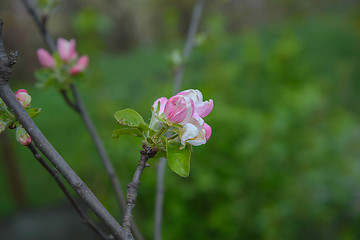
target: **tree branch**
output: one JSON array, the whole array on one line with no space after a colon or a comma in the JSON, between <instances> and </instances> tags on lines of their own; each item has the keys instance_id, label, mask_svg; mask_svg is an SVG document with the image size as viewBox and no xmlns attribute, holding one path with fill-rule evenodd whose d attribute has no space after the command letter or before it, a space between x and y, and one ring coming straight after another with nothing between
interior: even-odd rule
<instances>
[{"instance_id":1,"label":"tree branch","mask_svg":"<svg viewBox=\"0 0 360 240\"><path fill-rule=\"evenodd\" d=\"M79 113L80 113L80 110L76 104L69 98L68 93L66 90L62 89L61 91L60 89L60 92L64 99L67 104L75 111Z\"/></svg>"},{"instance_id":2,"label":"tree branch","mask_svg":"<svg viewBox=\"0 0 360 240\"><path fill-rule=\"evenodd\" d=\"M162 215L163 209L164 187L164 173L166 162L166 158L160 158L157 169L157 177L155 207L155 213L154 236L154 240L161 240L161 233ZM190 24L183 52L183 60L186 61L189 57L194 45L194 39L197 32L205 2L207 0L197 0L193 10ZM185 66L183 62L179 67L174 74L174 83L173 94L180 92Z\"/></svg>"},{"instance_id":3,"label":"tree branch","mask_svg":"<svg viewBox=\"0 0 360 240\"><path fill-rule=\"evenodd\" d=\"M11 67L16 61L16 54L7 55L3 46L2 35L2 21L0 18L0 96L4 102L9 108L31 137L37 148L46 156L59 172L63 175L66 180L85 203L104 224L110 231L113 235L115 239L132 240L133 236L128 232L126 232L105 208L81 179L66 162L45 137L25 110L16 98L9 85L9 81L11 74Z\"/></svg>"},{"instance_id":4,"label":"tree branch","mask_svg":"<svg viewBox=\"0 0 360 240\"><path fill-rule=\"evenodd\" d=\"M75 86L71 83L71 90L75 100L74 102L70 99L66 90L60 90L61 95L62 95L66 103L75 111L80 115L85 125L88 130L96 148L98 152L102 162L108 175L111 183L115 192L116 198L121 211L124 212L126 207L125 197L124 196L121 189L121 185L114 168L112 163L109 158L104 146L93 124L81 99ZM27 10L34 20L44 40L49 47L52 53L56 51L56 46L54 41L49 34L46 27L46 21L41 21L39 16L34 9L27 0L22 0L23 3ZM138 227L134 222L132 226L132 231L134 235L137 240L144 240L144 239Z\"/></svg>"},{"instance_id":5,"label":"tree branch","mask_svg":"<svg viewBox=\"0 0 360 240\"><path fill-rule=\"evenodd\" d=\"M155 208L155 213L154 234L154 240L161 240L161 231L162 221L163 209L164 189L164 177L166 162L166 158L160 158L160 160L157 166L157 178Z\"/></svg>"},{"instance_id":6,"label":"tree branch","mask_svg":"<svg viewBox=\"0 0 360 240\"><path fill-rule=\"evenodd\" d=\"M120 182L113 166L109 158L102 142L89 116L83 103L75 86L72 83L70 86L74 97L75 101L73 109L78 112L81 117L93 140L95 146L99 154L112 185L114 189L118 204L120 206L123 213L124 214L126 210L126 201L122 192ZM131 226L132 232L137 240L144 240L144 239L140 231L135 222Z\"/></svg>"},{"instance_id":7,"label":"tree branch","mask_svg":"<svg viewBox=\"0 0 360 240\"><path fill-rule=\"evenodd\" d=\"M105 240L109 240L114 238L110 237L104 232L94 223L88 218L75 200L65 186L61 179L57 170L50 167L43 159L41 155L37 150L33 144L32 143L27 146L30 150L34 156L37 161L41 164L54 179L69 201L81 218L82 222L88 226L100 237Z\"/></svg>"},{"instance_id":8,"label":"tree branch","mask_svg":"<svg viewBox=\"0 0 360 240\"><path fill-rule=\"evenodd\" d=\"M123 220L123 227L125 231L130 232L130 230L132 223L132 211L135 206L137 196L138 188L140 184L140 177L145 167L149 166L147 163L148 159L154 157L156 153L156 150L152 148L146 146L146 143L143 143L143 149L145 150L140 151L141 155L137 168L133 176L133 178L131 182L127 185L128 190L127 193L127 205L125 213Z\"/></svg>"}]
</instances>

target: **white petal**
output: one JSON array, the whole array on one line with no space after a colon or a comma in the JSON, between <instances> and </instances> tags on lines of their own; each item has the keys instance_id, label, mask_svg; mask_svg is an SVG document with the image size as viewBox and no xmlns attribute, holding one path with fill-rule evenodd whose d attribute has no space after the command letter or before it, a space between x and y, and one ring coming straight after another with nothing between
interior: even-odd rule
<instances>
[{"instance_id":1,"label":"white petal","mask_svg":"<svg viewBox=\"0 0 360 240\"><path fill-rule=\"evenodd\" d=\"M186 123L183 128L183 133L181 137L181 141L182 145L185 145L185 141L195 138L198 134L199 132L198 128L194 125L190 123Z\"/></svg>"}]
</instances>

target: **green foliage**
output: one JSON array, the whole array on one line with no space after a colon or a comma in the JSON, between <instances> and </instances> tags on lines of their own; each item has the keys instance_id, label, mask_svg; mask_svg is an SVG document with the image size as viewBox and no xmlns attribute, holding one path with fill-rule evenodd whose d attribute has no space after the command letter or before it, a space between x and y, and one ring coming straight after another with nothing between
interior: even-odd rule
<instances>
[{"instance_id":1,"label":"green foliage","mask_svg":"<svg viewBox=\"0 0 360 240\"><path fill-rule=\"evenodd\" d=\"M40 69L34 72L35 78L37 78L39 82L35 85L40 88L46 89L55 84L56 84L56 78L53 74L53 71L49 69L43 68Z\"/></svg>"},{"instance_id":2,"label":"green foliage","mask_svg":"<svg viewBox=\"0 0 360 240\"><path fill-rule=\"evenodd\" d=\"M169 166L175 173L182 177L188 177L189 175L190 169L190 165L191 149L189 145L186 145L183 149L180 142L174 141L166 141L166 155Z\"/></svg>"}]
</instances>

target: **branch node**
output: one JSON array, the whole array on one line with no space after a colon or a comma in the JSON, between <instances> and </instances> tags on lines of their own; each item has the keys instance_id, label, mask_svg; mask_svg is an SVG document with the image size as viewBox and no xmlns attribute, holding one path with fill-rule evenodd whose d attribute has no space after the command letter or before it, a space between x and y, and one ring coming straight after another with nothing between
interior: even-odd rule
<instances>
[{"instance_id":1,"label":"branch node","mask_svg":"<svg viewBox=\"0 0 360 240\"><path fill-rule=\"evenodd\" d=\"M9 61L9 63L8 63L10 67L16 63L17 62L17 58L19 54L19 52L17 49L16 51L12 51L10 52L8 57Z\"/></svg>"}]
</instances>

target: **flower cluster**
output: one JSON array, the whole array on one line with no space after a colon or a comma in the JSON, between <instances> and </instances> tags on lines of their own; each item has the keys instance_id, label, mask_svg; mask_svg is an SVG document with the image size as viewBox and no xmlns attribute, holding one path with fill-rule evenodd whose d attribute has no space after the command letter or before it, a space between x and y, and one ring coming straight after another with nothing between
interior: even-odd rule
<instances>
[{"instance_id":1,"label":"flower cluster","mask_svg":"<svg viewBox=\"0 0 360 240\"><path fill-rule=\"evenodd\" d=\"M16 138L19 143L25 146L29 145L32 141L31 137L16 119L14 116L1 99L0 101L0 133L6 129L6 127L10 128L11 129L16 129ZM37 116L40 112L41 109L34 108L30 108L31 97L25 89L21 89L16 92L15 91L15 96L30 116L33 117Z\"/></svg>"},{"instance_id":2,"label":"flower cluster","mask_svg":"<svg viewBox=\"0 0 360 240\"><path fill-rule=\"evenodd\" d=\"M180 137L181 143L184 147L186 143L195 146L205 144L211 135L211 127L204 122L203 118L207 116L213 109L213 100L203 101L202 93L198 90L191 89L183 91L168 99L164 97L157 99L152 106L152 118L150 123L150 127L155 130L158 130L165 126L172 128L171 130L178 133Z\"/></svg>"},{"instance_id":3,"label":"flower cluster","mask_svg":"<svg viewBox=\"0 0 360 240\"><path fill-rule=\"evenodd\" d=\"M70 63L70 67L69 72L71 75L75 75L85 70L88 64L89 59L87 55L83 55L79 59L76 50L76 43L74 39L68 41L60 37L57 41L57 48L60 58L65 65ZM41 65L46 68L53 69L56 67L55 61L53 57L49 52L42 48L37 51L38 58Z\"/></svg>"},{"instance_id":4,"label":"flower cluster","mask_svg":"<svg viewBox=\"0 0 360 240\"><path fill-rule=\"evenodd\" d=\"M63 85L68 84L71 78L78 75L84 71L88 67L89 59L87 55L84 55L78 58L78 54L76 50L76 40L72 39L68 41L60 37L57 41L57 52L51 55L48 51L42 48L37 50L37 54L39 62L46 70L37 74L39 79L45 82L52 81L54 78L60 85L60 87L64 87Z\"/></svg>"}]
</instances>

